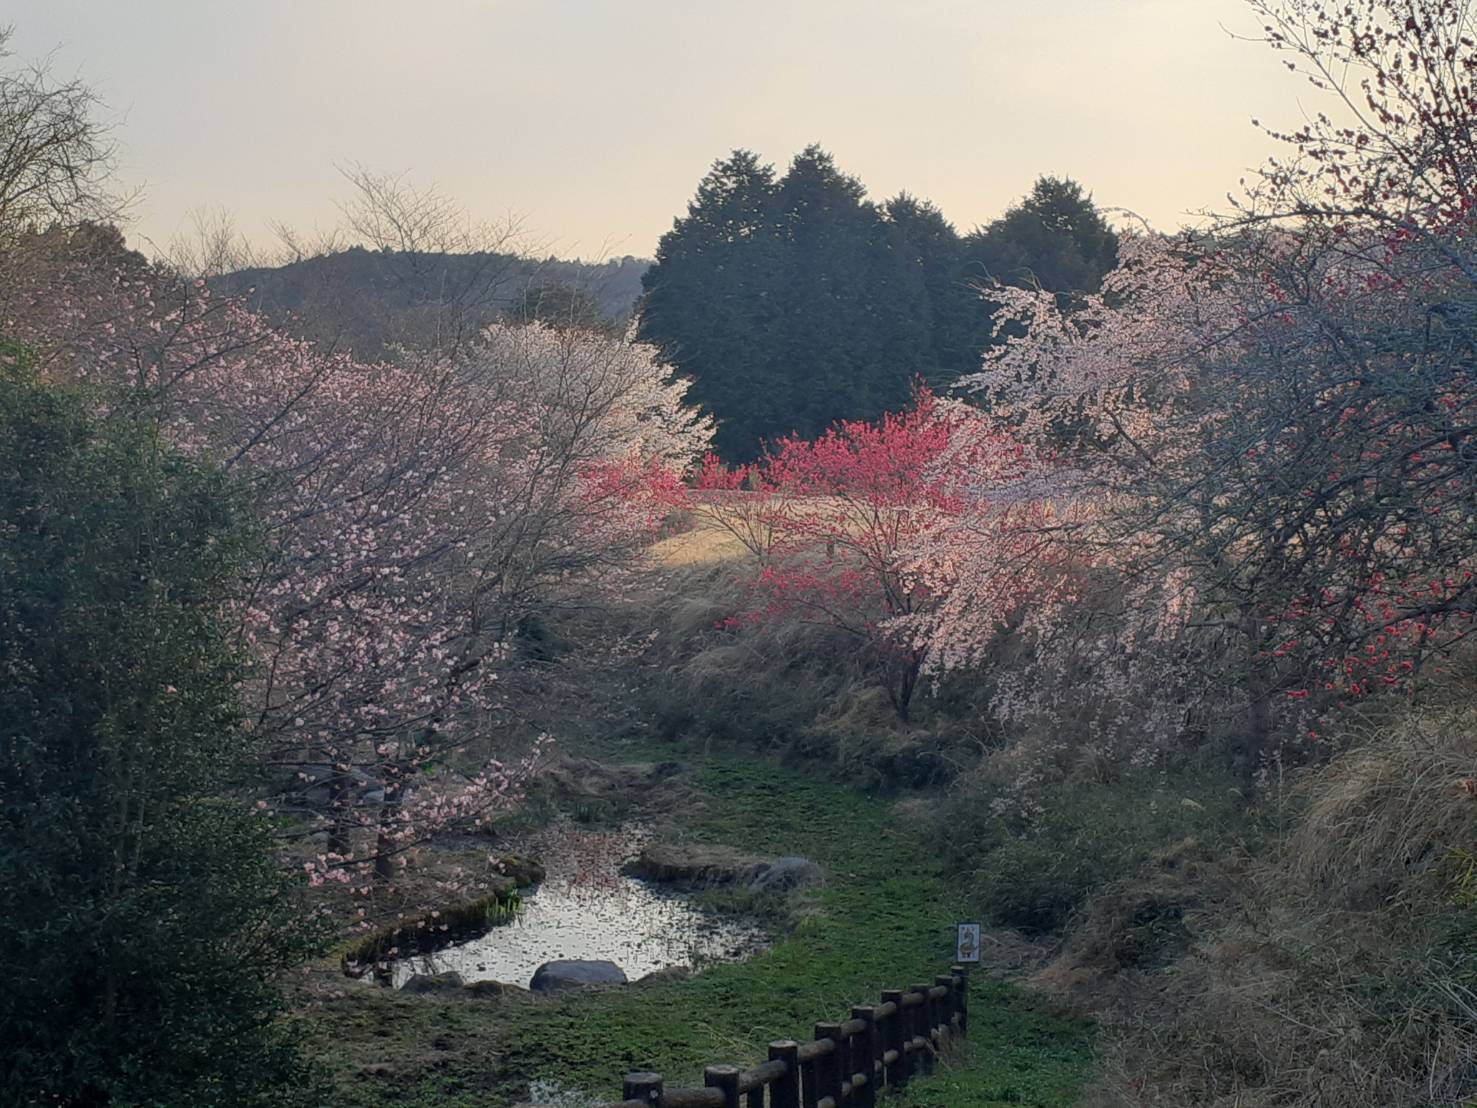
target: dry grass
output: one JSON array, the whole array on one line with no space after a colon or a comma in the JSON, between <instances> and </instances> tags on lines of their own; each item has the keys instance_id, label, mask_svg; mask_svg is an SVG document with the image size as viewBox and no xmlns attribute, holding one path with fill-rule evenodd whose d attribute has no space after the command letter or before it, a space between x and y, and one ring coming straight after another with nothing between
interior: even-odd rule
<instances>
[{"instance_id":1,"label":"dry grass","mask_svg":"<svg viewBox=\"0 0 1477 1108\"><path fill-rule=\"evenodd\" d=\"M1307 809L1289 845L1288 866L1292 879L1340 898L1351 906L1374 906L1387 897L1404 895L1420 876L1445 862L1451 851L1477 847L1477 718L1470 710L1448 709L1393 721L1383 734L1332 763L1309 784Z\"/></svg>"},{"instance_id":2,"label":"dry grass","mask_svg":"<svg viewBox=\"0 0 1477 1108\"><path fill-rule=\"evenodd\" d=\"M1477 909L1461 881L1477 849L1477 803L1466 781L1477 769L1477 708L1410 712L1300 782L1301 812L1296 826L1272 855L1255 861L1179 850L1180 858L1162 856L1099 900L1036 983L1060 1000L1117 1025L1094 1088L1082 1102L1092 1108L1184 1108L1386 1108L1477 1104ZM1169 905L1174 925L1160 927L1162 965L1140 960L1144 924L1164 920Z\"/></svg>"},{"instance_id":3,"label":"dry grass","mask_svg":"<svg viewBox=\"0 0 1477 1108\"><path fill-rule=\"evenodd\" d=\"M765 549L780 536L780 529L766 518L758 503L724 499L714 493L705 493L707 502L699 501L673 518L667 526L671 533L654 544L650 552L660 566L676 567L720 561L732 561L755 557L745 540ZM872 526L871 512L839 498L818 497L775 497L776 501L802 506L797 510L806 515L816 514L839 520L842 529L860 537ZM816 540L816 554L824 544Z\"/></svg>"},{"instance_id":4,"label":"dry grass","mask_svg":"<svg viewBox=\"0 0 1477 1108\"><path fill-rule=\"evenodd\" d=\"M719 528L707 526L694 526L693 528L661 539L650 548L651 555L659 565L671 568L735 561L748 557L750 553L733 534Z\"/></svg>"}]
</instances>

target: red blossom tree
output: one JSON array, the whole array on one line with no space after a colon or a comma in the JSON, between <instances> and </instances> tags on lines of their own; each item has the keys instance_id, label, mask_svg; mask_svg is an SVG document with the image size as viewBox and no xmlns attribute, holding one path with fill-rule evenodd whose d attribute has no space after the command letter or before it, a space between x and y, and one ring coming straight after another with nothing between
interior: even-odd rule
<instances>
[{"instance_id":1,"label":"red blossom tree","mask_svg":"<svg viewBox=\"0 0 1477 1108\"><path fill-rule=\"evenodd\" d=\"M908 555L945 525L978 527L1008 547L1013 513L987 506L979 487L1021 477L1032 467L1026 451L999 432L957 433L967 422L964 410L921 388L909 410L884 416L879 422L841 422L817 440L783 439L755 463L730 470L709 457L697 486L706 517L739 539L759 563L754 606L743 618L796 617L838 629L864 642L870 668L901 719L907 720L928 653L928 640L917 634L914 621L941 605L952 583L935 563L926 571ZM1001 587L992 610L977 612L980 620L999 619L1024 595L1019 587ZM967 508L970 522L959 522Z\"/></svg>"}]
</instances>

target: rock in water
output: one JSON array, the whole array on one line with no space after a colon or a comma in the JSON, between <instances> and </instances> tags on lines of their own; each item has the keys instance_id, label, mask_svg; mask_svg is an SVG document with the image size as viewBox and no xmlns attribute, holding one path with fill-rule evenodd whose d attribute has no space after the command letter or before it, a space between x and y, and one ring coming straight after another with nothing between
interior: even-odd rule
<instances>
[{"instance_id":1,"label":"rock in water","mask_svg":"<svg viewBox=\"0 0 1477 1108\"><path fill-rule=\"evenodd\" d=\"M430 975L416 974L409 978L401 988L401 992L409 994L420 994L463 989L465 983L460 974L452 971Z\"/></svg>"},{"instance_id":2,"label":"rock in water","mask_svg":"<svg viewBox=\"0 0 1477 1108\"><path fill-rule=\"evenodd\" d=\"M535 992L547 992L558 989L605 985L623 985L628 982L625 973L613 962L601 960L560 960L544 963L537 968L530 983L530 989Z\"/></svg>"},{"instance_id":3,"label":"rock in water","mask_svg":"<svg viewBox=\"0 0 1477 1108\"><path fill-rule=\"evenodd\" d=\"M545 880L546 874L545 867L536 860L518 854L507 854L495 860L493 866L498 872L512 879L516 886L523 887L540 884Z\"/></svg>"},{"instance_id":4,"label":"rock in water","mask_svg":"<svg viewBox=\"0 0 1477 1108\"><path fill-rule=\"evenodd\" d=\"M821 883L824 876L822 868L816 863L806 858L797 856L787 856L779 859L763 868L748 885L750 894L777 893Z\"/></svg>"},{"instance_id":5,"label":"rock in water","mask_svg":"<svg viewBox=\"0 0 1477 1108\"><path fill-rule=\"evenodd\" d=\"M773 864L769 859L722 845L654 843L645 847L638 857L624 867L625 872L645 880L698 888L719 884L752 880L768 866Z\"/></svg>"}]
</instances>

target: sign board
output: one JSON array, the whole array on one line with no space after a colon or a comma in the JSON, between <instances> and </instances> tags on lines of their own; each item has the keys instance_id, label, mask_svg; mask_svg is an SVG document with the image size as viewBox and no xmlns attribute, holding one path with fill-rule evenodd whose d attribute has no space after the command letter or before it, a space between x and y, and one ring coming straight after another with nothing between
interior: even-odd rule
<instances>
[{"instance_id":1,"label":"sign board","mask_svg":"<svg viewBox=\"0 0 1477 1108\"><path fill-rule=\"evenodd\" d=\"M958 924L956 959L957 963L978 963L980 959L980 924L976 922L967 922Z\"/></svg>"}]
</instances>

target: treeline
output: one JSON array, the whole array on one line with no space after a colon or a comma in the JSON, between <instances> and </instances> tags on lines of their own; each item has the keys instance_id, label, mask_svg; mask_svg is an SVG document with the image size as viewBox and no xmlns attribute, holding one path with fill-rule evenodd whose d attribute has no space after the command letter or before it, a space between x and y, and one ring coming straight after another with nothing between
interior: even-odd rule
<instances>
[{"instance_id":1,"label":"treeline","mask_svg":"<svg viewBox=\"0 0 1477 1108\"><path fill-rule=\"evenodd\" d=\"M1079 183L1042 176L1029 195L994 222L962 235L935 205L905 193L880 203L869 201L863 183L839 169L831 155L814 144L795 156L784 176L744 149L714 164L683 215L660 241L656 262L644 275L638 334L695 383L691 395L718 417L718 451L731 461L755 457L764 443L791 434L814 438L838 419L871 419L906 406L915 382L944 383L976 370L992 335L995 306L984 291L998 282L1068 293L1094 290L1116 260L1117 238Z\"/></svg>"},{"instance_id":2,"label":"treeline","mask_svg":"<svg viewBox=\"0 0 1477 1108\"><path fill-rule=\"evenodd\" d=\"M543 322L617 334L625 329L641 290L640 279L649 261L628 256L600 263L526 258L511 250L458 251L453 249L412 250L390 241L368 249L359 245L316 253L282 264L248 266L209 277L212 289L223 296L241 296L256 310L315 341L345 347L365 359L382 358L391 345L445 343L453 329L474 333L479 327L502 322Z\"/></svg>"}]
</instances>

